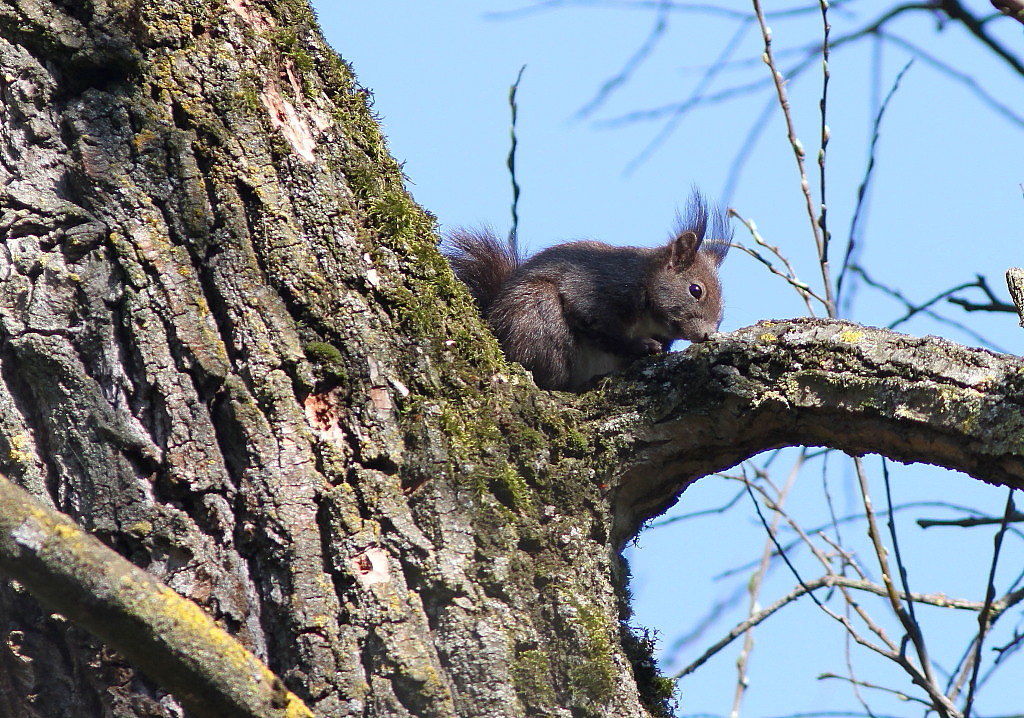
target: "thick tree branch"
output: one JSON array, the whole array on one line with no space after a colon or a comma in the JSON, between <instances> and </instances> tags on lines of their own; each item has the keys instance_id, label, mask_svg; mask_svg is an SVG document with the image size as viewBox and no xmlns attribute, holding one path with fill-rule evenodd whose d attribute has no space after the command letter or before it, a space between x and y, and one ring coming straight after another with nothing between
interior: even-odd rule
<instances>
[{"instance_id":1,"label":"thick tree branch","mask_svg":"<svg viewBox=\"0 0 1024 718\"><path fill-rule=\"evenodd\" d=\"M967 348L936 337L918 338L835 320L800 319L759 324L642 365L621 380L607 384L606 397L615 407L603 419L599 430L616 441L625 460L617 485L619 536L627 539L638 525L670 505L690 482L704 475L723 470L763 450L794 445L828 446L855 455L878 453L899 461L930 463L962 471L992 483L1024 487L1024 360L984 350Z\"/></svg>"},{"instance_id":2,"label":"thick tree branch","mask_svg":"<svg viewBox=\"0 0 1024 718\"><path fill-rule=\"evenodd\" d=\"M65 515L46 507L5 477L0 477L0 570L14 578L49 607L96 634L175 695L196 716L233 716L259 718L299 718L314 715L272 672L193 603L184 598L86 533Z\"/></svg>"}]
</instances>

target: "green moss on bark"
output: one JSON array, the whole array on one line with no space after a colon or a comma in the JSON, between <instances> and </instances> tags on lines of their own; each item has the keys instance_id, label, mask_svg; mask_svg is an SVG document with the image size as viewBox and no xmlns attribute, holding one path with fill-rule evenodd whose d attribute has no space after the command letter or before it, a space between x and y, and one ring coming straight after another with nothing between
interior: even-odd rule
<instances>
[{"instance_id":1,"label":"green moss on bark","mask_svg":"<svg viewBox=\"0 0 1024 718\"><path fill-rule=\"evenodd\" d=\"M512 669L516 693L531 715L539 715L550 714L557 702L552 680L550 659L544 651L537 649L530 649L519 652L516 656Z\"/></svg>"},{"instance_id":2,"label":"green moss on bark","mask_svg":"<svg viewBox=\"0 0 1024 718\"><path fill-rule=\"evenodd\" d=\"M570 685L573 691L585 697L587 701L596 706L602 706L608 703L615 691L617 671L614 661L614 653L611 639L612 629L611 623L598 609L583 603L575 603L579 632L579 652L576 663L569 670Z\"/></svg>"}]
</instances>

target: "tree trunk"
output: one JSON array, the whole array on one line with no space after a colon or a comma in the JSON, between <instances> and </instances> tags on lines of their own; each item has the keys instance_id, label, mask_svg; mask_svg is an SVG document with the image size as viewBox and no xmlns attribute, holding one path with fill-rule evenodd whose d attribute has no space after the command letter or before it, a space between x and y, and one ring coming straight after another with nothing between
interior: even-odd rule
<instances>
[{"instance_id":1,"label":"tree trunk","mask_svg":"<svg viewBox=\"0 0 1024 718\"><path fill-rule=\"evenodd\" d=\"M538 391L523 370L507 364L435 247L432 218L409 200L362 91L346 65L325 44L302 0L126 3L9 0L0 4L0 176L0 470L201 607L259 657L319 716L664 716L670 684L656 675L645 638L631 634L620 545L693 480L770 447L808 442L954 466L989 480L1022 487L1024 364L1009 357L837 323L809 322L764 326L642 366L581 397ZM177 716L182 710L158 675L143 676L121 656L39 603L23 586L7 581L0 590L0 714L6 716Z\"/></svg>"}]
</instances>

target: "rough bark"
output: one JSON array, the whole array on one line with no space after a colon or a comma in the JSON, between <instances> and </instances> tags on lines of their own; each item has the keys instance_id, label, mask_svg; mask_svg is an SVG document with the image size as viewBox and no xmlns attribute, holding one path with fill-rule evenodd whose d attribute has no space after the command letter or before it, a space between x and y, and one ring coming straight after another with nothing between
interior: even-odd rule
<instances>
[{"instance_id":1,"label":"rough bark","mask_svg":"<svg viewBox=\"0 0 1024 718\"><path fill-rule=\"evenodd\" d=\"M517 367L510 367L434 247L433 221L411 201L350 69L324 44L304 2L244 0L122 3L9 0L0 4L0 471L63 511L108 545L197 604L271 667L320 716L644 716L661 713L668 686L653 673L647 645L623 627L629 613L618 547L638 523L670 502L692 480L773 445L816 443L962 467L985 479L1020 485L1021 362L944 343L829 323L787 323L757 329L645 365L581 397L540 392ZM0 590L0 716L174 716L182 710L165 688L8 582Z\"/></svg>"},{"instance_id":2,"label":"rough bark","mask_svg":"<svg viewBox=\"0 0 1024 718\"><path fill-rule=\"evenodd\" d=\"M609 579L615 560L586 506L601 499L581 470L577 495L563 501L551 474L543 502L523 474L542 470L535 452L544 422L571 425L551 399L535 394L519 375L494 389L501 356L434 247L431 220L409 200L360 89L344 64L324 44L304 3L205 2L66 5L25 0L0 7L3 183L0 220L5 242L0 299L0 469L78 520L87 530L200 605L243 641L320 715L518 715L562 705L593 713L618 705L622 716L642 713L618 639L618 598ZM8 715L175 715L177 704L118 657L40 609L31 597L8 584L0 598L4 665L3 706Z\"/></svg>"},{"instance_id":3,"label":"rough bark","mask_svg":"<svg viewBox=\"0 0 1024 718\"><path fill-rule=\"evenodd\" d=\"M760 451L792 445L827 446L856 456L875 452L903 462L925 462L961 471L992 483L1024 488L1024 363L1019 358L966 347L935 337L918 338L840 321L802 319L782 322L767 321L657 362L608 388L609 403L630 408L608 421L629 451L622 459L615 510L622 537L630 537L640 522L665 509L694 479L730 467Z\"/></svg>"},{"instance_id":4,"label":"rough bark","mask_svg":"<svg viewBox=\"0 0 1024 718\"><path fill-rule=\"evenodd\" d=\"M1008 288L1020 319L1020 325L1024 328L1024 269L1018 267L1014 267L1007 270L1006 277Z\"/></svg>"},{"instance_id":5,"label":"rough bark","mask_svg":"<svg viewBox=\"0 0 1024 718\"><path fill-rule=\"evenodd\" d=\"M48 606L104 640L127 659L171 690L191 714L208 718L235 716L242 718L314 718L311 712L272 672L211 619L203 610L89 535L66 516L40 503L24 490L0 476L0 569Z\"/></svg>"}]
</instances>

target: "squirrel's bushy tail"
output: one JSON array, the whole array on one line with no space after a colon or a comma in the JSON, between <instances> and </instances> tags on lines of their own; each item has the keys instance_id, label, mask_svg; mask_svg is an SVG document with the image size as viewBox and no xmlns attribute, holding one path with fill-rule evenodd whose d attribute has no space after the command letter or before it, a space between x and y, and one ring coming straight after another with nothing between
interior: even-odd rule
<instances>
[{"instance_id":1,"label":"squirrel's bushy tail","mask_svg":"<svg viewBox=\"0 0 1024 718\"><path fill-rule=\"evenodd\" d=\"M500 238L491 229L457 229L445 236L444 251L457 277L465 284L483 312L487 311L502 286L523 261L516 242L511 237Z\"/></svg>"}]
</instances>

